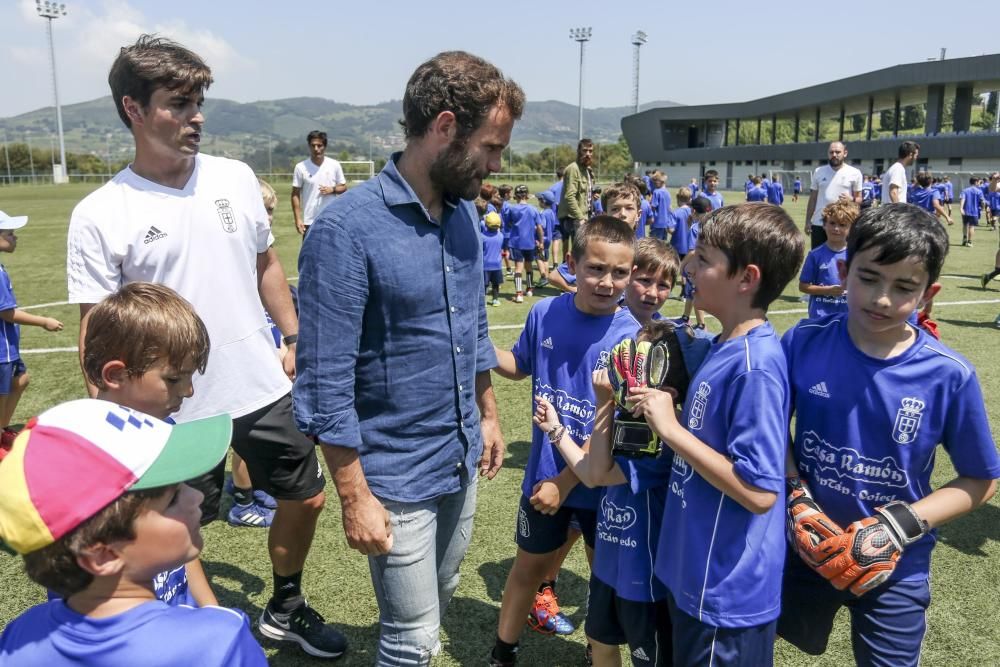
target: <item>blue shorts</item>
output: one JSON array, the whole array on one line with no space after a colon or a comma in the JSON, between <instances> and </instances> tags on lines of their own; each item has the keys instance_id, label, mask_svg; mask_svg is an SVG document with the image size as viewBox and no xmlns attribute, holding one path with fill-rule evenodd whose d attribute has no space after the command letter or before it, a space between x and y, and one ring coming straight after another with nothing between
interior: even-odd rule
<instances>
[{"instance_id":1,"label":"blue shorts","mask_svg":"<svg viewBox=\"0 0 1000 667\"><path fill-rule=\"evenodd\" d=\"M10 393L13 383L13 379L26 373L26 366L20 358L13 361L0 363L0 395L6 395Z\"/></svg>"},{"instance_id":2,"label":"blue shorts","mask_svg":"<svg viewBox=\"0 0 1000 667\"><path fill-rule=\"evenodd\" d=\"M666 666L672 663L672 632L668 604L666 600L643 602L628 600L618 596L615 589L591 574L585 626L586 636L606 645L617 645L628 644L633 666L640 665Z\"/></svg>"},{"instance_id":3,"label":"blue shorts","mask_svg":"<svg viewBox=\"0 0 1000 667\"><path fill-rule=\"evenodd\" d=\"M930 602L929 580L889 582L861 597L856 597L849 592L836 590L832 585L805 565L797 554L789 553L785 565L782 594L782 614L778 621L778 635L808 654L819 655L825 651L836 613L844 605L850 612L853 655L857 664L877 666L918 666L922 641L926 630L926 611Z\"/></svg>"},{"instance_id":4,"label":"blue shorts","mask_svg":"<svg viewBox=\"0 0 1000 667\"><path fill-rule=\"evenodd\" d=\"M558 224L553 227L552 234L552 240L562 240L562 232Z\"/></svg>"},{"instance_id":5,"label":"blue shorts","mask_svg":"<svg viewBox=\"0 0 1000 667\"><path fill-rule=\"evenodd\" d=\"M975 216L966 215L962 214L962 220L963 224L969 226L979 226L979 218Z\"/></svg>"},{"instance_id":6,"label":"blue shorts","mask_svg":"<svg viewBox=\"0 0 1000 667\"><path fill-rule=\"evenodd\" d=\"M672 595L667 595L673 632L673 665L680 667L711 665L718 667L772 667L776 620L759 626L732 628L715 627L702 622L678 609Z\"/></svg>"},{"instance_id":7,"label":"blue shorts","mask_svg":"<svg viewBox=\"0 0 1000 667\"><path fill-rule=\"evenodd\" d=\"M593 549L595 542L597 515L595 510L590 510L563 506L553 515L547 515L537 511L531 504L529 498L522 494L519 506L515 541L518 547L529 553L536 554L545 554L557 550L566 543L571 519L576 517L586 545Z\"/></svg>"},{"instance_id":8,"label":"blue shorts","mask_svg":"<svg viewBox=\"0 0 1000 667\"><path fill-rule=\"evenodd\" d=\"M495 270L484 270L484 286L489 287L492 285L497 287L504 282L503 276L503 272L500 268Z\"/></svg>"},{"instance_id":9,"label":"blue shorts","mask_svg":"<svg viewBox=\"0 0 1000 667\"><path fill-rule=\"evenodd\" d=\"M533 262L536 258L536 249L524 250L525 249L510 248L510 256L513 261Z\"/></svg>"}]
</instances>

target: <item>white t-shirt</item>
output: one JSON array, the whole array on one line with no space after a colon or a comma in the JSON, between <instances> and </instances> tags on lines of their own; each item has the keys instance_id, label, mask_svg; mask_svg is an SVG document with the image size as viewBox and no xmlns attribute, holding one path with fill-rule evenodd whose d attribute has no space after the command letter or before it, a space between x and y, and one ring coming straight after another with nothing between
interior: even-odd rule
<instances>
[{"instance_id":1,"label":"white t-shirt","mask_svg":"<svg viewBox=\"0 0 1000 667\"><path fill-rule=\"evenodd\" d=\"M898 201L904 204L907 200L907 180L906 169L901 163L897 161L883 174L882 179L883 184L882 195L882 203L892 203L890 196L891 185L896 185L899 189Z\"/></svg>"},{"instance_id":2,"label":"white t-shirt","mask_svg":"<svg viewBox=\"0 0 1000 667\"><path fill-rule=\"evenodd\" d=\"M279 361L257 288L257 254L268 250L273 241L257 180L247 164L233 160L198 154L193 173L183 189L172 189L144 179L127 167L77 205L72 214L68 231L67 270L70 303L94 304L129 282L148 281L169 286L190 302L204 322L211 338L211 349L205 374L194 377L194 396L186 400L174 419L181 422L224 412L235 418L271 404L292 389Z\"/></svg>"},{"instance_id":3,"label":"white t-shirt","mask_svg":"<svg viewBox=\"0 0 1000 667\"><path fill-rule=\"evenodd\" d=\"M810 223L815 226L822 226L822 211L829 204L838 200L841 194L845 193L851 195L862 192L863 175L857 168L843 163L840 168L835 170L827 164L815 169L812 175L811 190L817 191L816 208Z\"/></svg>"},{"instance_id":4,"label":"white t-shirt","mask_svg":"<svg viewBox=\"0 0 1000 667\"><path fill-rule=\"evenodd\" d=\"M338 161L324 156L324 162L318 166L308 159L297 164L293 173L293 187L301 188L301 201L303 221L305 226L311 225L315 219L335 195L321 195L318 190L322 186L332 186L346 184L346 180L342 167Z\"/></svg>"}]
</instances>

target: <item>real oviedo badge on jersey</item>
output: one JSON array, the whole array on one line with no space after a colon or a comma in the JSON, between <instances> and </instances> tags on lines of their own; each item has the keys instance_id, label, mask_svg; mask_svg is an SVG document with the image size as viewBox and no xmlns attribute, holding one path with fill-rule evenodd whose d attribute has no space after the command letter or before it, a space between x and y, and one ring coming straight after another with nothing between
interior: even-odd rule
<instances>
[{"instance_id":1,"label":"real oviedo badge on jersey","mask_svg":"<svg viewBox=\"0 0 1000 667\"><path fill-rule=\"evenodd\" d=\"M229 233L235 233L237 229L236 217L228 199L219 199L214 201L217 207L217 211L224 230Z\"/></svg>"},{"instance_id":2,"label":"real oviedo badge on jersey","mask_svg":"<svg viewBox=\"0 0 1000 667\"><path fill-rule=\"evenodd\" d=\"M920 426L923 410L926 402L914 397L908 397L901 400L901 406L897 413L893 433L893 440L900 444L908 444L913 441Z\"/></svg>"}]
</instances>

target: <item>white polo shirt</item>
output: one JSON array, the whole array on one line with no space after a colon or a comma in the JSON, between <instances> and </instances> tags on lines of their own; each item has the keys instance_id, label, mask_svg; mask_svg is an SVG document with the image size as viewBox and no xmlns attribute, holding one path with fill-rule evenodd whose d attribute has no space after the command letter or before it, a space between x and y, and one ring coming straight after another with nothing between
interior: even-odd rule
<instances>
[{"instance_id":1,"label":"white polo shirt","mask_svg":"<svg viewBox=\"0 0 1000 667\"><path fill-rule=\"evenodd\" d=\"M324 156L322 164L317 166L310 158L297 164L293 172L293 187L300 188L303 223L307 227L312 224L315 219L335 195L320 195L319 187L347 184L341 164L336 160Z\"/></svg>"},{"instance_id":2,"label":"white polo shirt","mask_svg":"<svg viewBox=\"0 0 1000 667\"><path fill-rule=\"evenodd\" d=\"M143 280L169 286L191 303L209 330L211 349L205 374L194 377L194 396L186 400L175 418L179 423L222 412L238 417L270 404L292 389L279 361L257 289L257 255L267 250L273 242L257 179L246 164L233 160L198 154L193 173L183 189L169 188L142 178L127 167L76 206L70 220L67 249L67 272L70 303L95 304L125 284Z\"/></svg>"},{"instance_id":3,"label":"white polo shirt","mask_svg":"<svg viewBox=\"0 0 1000 667\"><path fill-rule=\"evenodd\" d=\"M815 226L822 226L822 211L829 204L837 201L841 194L861 193L864 175L857 168L843 163L840 168L835 170L827 164L815 169L812 175L811 190L817 191L816 208L810 223Z\"/></svg>"}]
</instances>

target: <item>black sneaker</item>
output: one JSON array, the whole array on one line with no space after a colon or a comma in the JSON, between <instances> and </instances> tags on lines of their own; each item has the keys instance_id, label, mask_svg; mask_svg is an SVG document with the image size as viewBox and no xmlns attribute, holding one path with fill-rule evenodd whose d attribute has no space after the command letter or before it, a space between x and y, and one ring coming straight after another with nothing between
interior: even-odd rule
<instances>
[{"instance_id":1,"label":"black sneaker","mask_svg":"<svg viewBox=\"0 0 1000 667\"><path fill-rule=\"evenodd\" d=\"M279 614L273 611L270 604L265 607L258 624L258 628L262 635L274 640L297 642L307 654L322 658L339 658L347 650L347 642L345 636L331 625L327 625L321 615L306 604L287 614Z\"/></svg>"}]
</instances>

